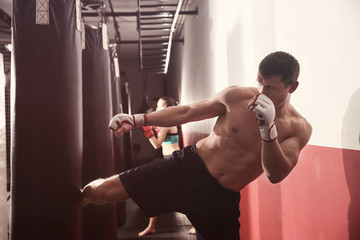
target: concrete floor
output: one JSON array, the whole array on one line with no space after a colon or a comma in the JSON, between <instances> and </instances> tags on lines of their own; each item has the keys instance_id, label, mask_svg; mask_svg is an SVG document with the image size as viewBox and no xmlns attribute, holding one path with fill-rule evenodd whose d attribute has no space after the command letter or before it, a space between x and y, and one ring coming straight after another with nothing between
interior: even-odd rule
<instances>
[{"instance_id":1,"label":"concrete floor","mask_svg":"<svg viewBox=\"0 0 360 240\"><path fill-rule=\"evenodd\" d=\"M118 239L124 240L143 239L143 240L150 239L182 240L196 240L196 236L188 233L192 226L188 219L187 219L185 215L178 213L172 213L160 215L158 219L157 226L157 233L147 235L143 237L138 237L138 233L143 230L144 230L148 223L148 219L139 208L132 200L126 200L126 212L127 216L125 225L118 229Z\"/></svg>"}]
</instances>

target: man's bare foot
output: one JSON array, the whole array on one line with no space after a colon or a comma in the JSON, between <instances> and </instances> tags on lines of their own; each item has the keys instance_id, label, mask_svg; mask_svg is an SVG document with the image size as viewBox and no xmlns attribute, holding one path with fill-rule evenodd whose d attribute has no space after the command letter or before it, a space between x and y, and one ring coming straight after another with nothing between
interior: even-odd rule
<instances>
[{"instance_id":1,"label":"man's bare foot","mask_svg":"<svg viewBox=\"0 0 360 240\"><path fill-rule=\"evenodd\" d=\"M139 237L146 236L144 235L152 234L156 232L156 229L154 228L147 227L146 229L139 233L138 234Z\"/></svg>"},{"instance_id":2,"label":"man's bare foot","mask_svg":"<svg viewBox=\"0 0 360 240\"><path fill-rule=\"evenodd\" d=\"M189 231L188 233L192 235L195 235L196 234L196 230L193 226Z\"/></svg>"}]
</instances>

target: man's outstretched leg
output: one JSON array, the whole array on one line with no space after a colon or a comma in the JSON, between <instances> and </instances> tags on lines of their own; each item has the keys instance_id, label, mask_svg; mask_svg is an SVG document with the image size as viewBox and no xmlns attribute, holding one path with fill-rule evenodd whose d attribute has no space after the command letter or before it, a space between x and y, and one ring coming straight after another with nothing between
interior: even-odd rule
<instances>
[{"instance_id":1,"label":"man's outstretched leg","mask_svg":"<svg viewBox=\"0 0 360 240\"><path fill-rule=\"evenodd\" d=\"M129 198L129 196L120 180L119 175L115 175L105 179L98 179L93 181L88 184L81 190L82 194L82 206L92 203L97 204L104 204L112 202L120 202L125 200Z\"/></svg>"}]
</instances>

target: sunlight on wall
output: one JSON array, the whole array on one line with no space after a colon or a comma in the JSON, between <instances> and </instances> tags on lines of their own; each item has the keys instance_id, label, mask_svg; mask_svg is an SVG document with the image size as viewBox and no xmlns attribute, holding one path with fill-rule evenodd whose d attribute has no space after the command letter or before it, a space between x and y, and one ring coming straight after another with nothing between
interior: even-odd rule
<instances>
[{"instance_id":1,"label":"sunlight on wall","mask_svg":"<svg viewBox=\"0 0 360 240\"><path fill-rule=\"evenodd\" d=\"M359 98L360 81L358 72L360 64L360 29L356 23L360 23L360 1L352 0L334 1L330 4L324 0L314 2L309 0L298 2L282 0L231 0L221 1L210 0L197 2L199 14L196 18L187 18L184 29L184 35L186 39L184 46L182 69L182 86L181 99L184 104L207 98L211 96L230 85L257 87L256 78L259 62L268 54L275 51L282 51L289 52L297 58L301 67L299 82L299 87L292 96L292 103L301 114L312 124L314 129L310 144L322 146L355 149L360 149L360 124L351 124L352 119L359 119L358 107L354 101ZM346 139L346 132L353 132L351 139Z\"/></svg>"},{"instance_id":2,"label":"sunlight on wall","mask_svg":"<svg viewBox=\"0 0 360 240\"><path fill-rule=\"evenodd\" d=\"M215 67L214 72L214 90L217 92L231 85L246 86L256 86L257 61L254 55L253 24L253 4L249 1L229 0L224 2L220 1L210 1L211 8L210 8L213 19L214 29L212 33L211 43L212 52L214 52L213 58Z\"/></svg>"},{"instance_id":3,"label":"sunlight on wall","mask_svg":"<svg viewBox=\"0 0 360 240\"><path fill-rule=\"evenodd\" d=\"M276 14L276 43L278 48L288 50L297 57L301 65L301 70L299 80L300 84L298 90L292 95L292 104L313 124L313 135L310 144L332 147L360 149L359 139L360 123L352 126L354 137L352 143L342 144L343 121L347 122L345 118L345 112L349 106L351 96L359 98L360 80L358 72L360 64L360 48L358 44L360 40L360 29L356 23L360 23L360 2L351 0L329 2L324 0L313 2L291 2L283 0L277 1ZM347 113L347 119L358 119L360 112ZM289 9L296 9L296 11L289 11ZM317 10L321 8L321 15ZM353 103L352 108L356 109Z\"/></svg>"},{"instance_id":4,"label":"sunlight on wall","mask_svg":"<svg viewBox=\"0 0 360 240\"><path fill-rule=\"evenodd\" d=\"M230 24L227 18L227 11L226 6L220 1L213 1L210 8L211 16L213 19L212 21L214 26L212 33L211 31L210 47L215 56L211 57L214 62L214 80L213 91L214 93L224 88L228 85L228 72L227 65L228 67L227 50L227 28Z\"/></svg>"},{"instance_id":5,"label":"sunlight on wall","mask_svg":"<svg viewBox=\"0 0 360 240\"><path fill-rule=\"evenodd\" d=\"M242 20L242 35L243 39L242 43L243 59L246 59L243 63L244 67L243 66L243 70L244 86L254 86L253 82L255 75L254 71L257 71L257 66L256 68L254 57L253 24L252 20L253 18L253 12L252 3L249 1L243 1L242 8L240 14L242 17L241 22Z\"/></svg>"}]
</instances>

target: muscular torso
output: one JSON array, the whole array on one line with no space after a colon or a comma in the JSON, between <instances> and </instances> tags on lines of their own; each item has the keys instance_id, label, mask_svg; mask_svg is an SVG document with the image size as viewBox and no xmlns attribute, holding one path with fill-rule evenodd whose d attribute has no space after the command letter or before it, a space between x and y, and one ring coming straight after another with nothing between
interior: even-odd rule
<instances>
[{"instance_id":1,"label":"muscular torso","mask_svg":"<svg viewBox=\"0 0 360 240\"><path fill-rule=\"evenodd\" d=\"M147 124L156 126L167 127L176 126L189 122L218 117L215 125L209 136L196 143L197 153L204 162L210 173L225 187L238 192L264 172L263 165L271 182L278 182L285 178L296 164L299 153L308 141L311 135L311 126L290 104L290 98L289 89L284 88L275 93L270 91L276 101L276 113L275 120L278 136L273 144L263 143L254 112L248 112L248 104L260 91L256 88L228 87L211 98L188 105L167 108L147 115Z\"/></svg>"},{"instance_id":2,"label":"muscular torso","mask_svg":"<svg viewBox=\"0 0 360 240\"><path fill-rule=\"evenodd\" d=\"M247 106L249 102L257 93L257 89L253 89L246 94L242 93L241 99L233 99L228 101L226 106L227 110L225 114L219 116L213 129L209 136L201 140L196 144L197 152L207 167L211 175L215 177L224 187L231 189L235 191L239 191L263 173L261 158L261 150L262 142L254 113L248 111ZM296 134L297 130L293 130L295 126L301 124L301 116L289 105L289 110L286 115L274 120L278 130L278 139L280 143L285 139Z\"/></svg>"}]
</instances>

